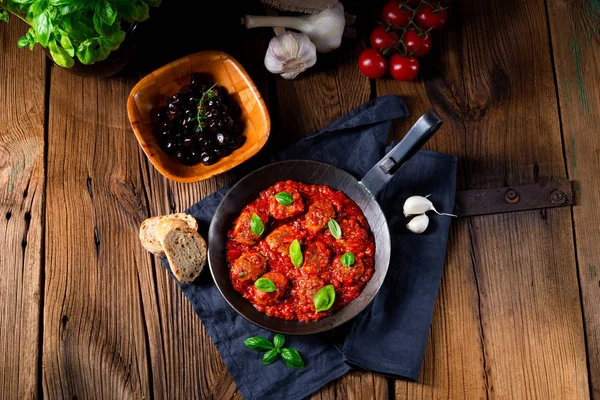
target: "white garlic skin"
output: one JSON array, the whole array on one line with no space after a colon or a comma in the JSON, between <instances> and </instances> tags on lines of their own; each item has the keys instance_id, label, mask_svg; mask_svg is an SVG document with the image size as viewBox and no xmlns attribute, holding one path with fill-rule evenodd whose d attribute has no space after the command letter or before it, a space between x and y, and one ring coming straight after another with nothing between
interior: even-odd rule
<instances>
[{"instance_id":1,"label":"white garlic skin","mask_svg":"<svg viewBox=\"0 0 600 400\"><path fill-rule=\"evenodd\" d=\"M413 218L406 226L411 232L419 234L423 233L427 228L429 224L429 219L427 215L426 214L422 214Z\"/></svg>"},{"instance_id":2,"label":"white garlic skin","mask_svg":"<svg viewBox=\"0 0 600 400\"><path fill-rule=\"evenodd\" d=\"M293 79L300 73L313 66L316 62L317 57L315 45L310 40L306 34L288 31L280 36L276 36L270 41L264 61L265 67L272 73L281 75L285 79Z\"/></svg>"},{"instance_id":3,"label":"white garlic skin","mask_svg":"<svg viewBox=\"0 0 600 400\"><path fill-rule=\"evenodd\" d=\"M405 202L403 207L403 211L406 218L407 217L413 215L418 215L434 209L432 202L425 197L421 196L410 196Z\"/></svg>"}]
</instances>

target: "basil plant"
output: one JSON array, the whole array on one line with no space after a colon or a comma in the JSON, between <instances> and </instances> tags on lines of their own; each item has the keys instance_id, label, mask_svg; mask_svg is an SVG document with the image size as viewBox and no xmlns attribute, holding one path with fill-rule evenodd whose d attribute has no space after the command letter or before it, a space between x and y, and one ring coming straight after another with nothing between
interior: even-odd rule
<instances>
[{"instance_id":1,"label":"basil plant","mask_svg":"<svg viewBox=\"0 0 600 400\"><path fill-rule=\"evenodd\" d=\"M48 49L55 63L62 67L69 68L73 66L76 58L83 64L89 65L106 59L111 52L119 48L125 38L124 23L140 22L149 18L149 7L159 7L161 0L0 0L0 21L8 22L10 17L19 18L30 26L26 34L18 40L18 47L33 49L36 43Z\"/></svg>"}]
</instances>

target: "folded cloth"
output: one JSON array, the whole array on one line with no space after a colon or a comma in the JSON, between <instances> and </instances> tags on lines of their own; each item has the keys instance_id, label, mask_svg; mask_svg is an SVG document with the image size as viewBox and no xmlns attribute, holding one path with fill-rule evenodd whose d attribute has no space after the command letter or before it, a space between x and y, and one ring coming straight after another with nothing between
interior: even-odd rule
<instances>
[{"instance_id":1,"label":"folded cloth","mask_svg":"<svg viewBox=\"0 0 600 400\"><path fill-rule=\"evenodd\" d=\"M435 300L443 269L450 218L432 215L428 230L422 235L411 234L404 226L409 221L402 214L402 204L409 195L430 195L438 210L451 212L454 202L456 178L456 157L429 151L420 151L400 169L378 197L388 221L392 240L392 258L387 277L380 292L370 306L351 322L336 330L317 335L287 337L286 346L298 349L307 366L300 370L291 369L280 360L270 365L261 364L262 354L249 349L242 343L246 338L257 335L272 339L273 334L248 322L228 306L206 270L194 283L179 285L210 335L244 399L285 399L292 400L304 398L327 383L345 374L354 366L392 377L416 380L419 375ZM302 140L275 156L273 160L308 159L329 163L345 170L360 178L384 155L391 121L408 115L405 105L396 95L388 95L364 104L331 124L316 134ZM202 200L186 211L198 219L201 233L206 237L212 216L230 187L225 187ZM167 260L162 261L168 269Z\"/></svg>"}]
</instances>

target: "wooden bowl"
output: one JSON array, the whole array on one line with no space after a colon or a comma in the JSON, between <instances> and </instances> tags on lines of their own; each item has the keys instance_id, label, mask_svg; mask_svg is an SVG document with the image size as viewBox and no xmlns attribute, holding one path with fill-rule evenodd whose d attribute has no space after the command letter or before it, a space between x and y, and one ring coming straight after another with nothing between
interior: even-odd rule
<instances>
[{"instance_id":1,"label":"wooden bowl","mask_svg":"<svg viewBox=\"0 0 600 400\"><path fill-rule=\"evenodd\" d=\"M180 182L194 182L206 179L229 170L242 163L257 153L267 141L270 131L270 118L265 104L257 88L242 66L232 57L226 53L215 51L204 51L181 58L162 67L143 78L132 90L128 98L127 110L131 125L140 145L151 162L159 172L169 179ZM242 147L210 166L199 164L192 166L185 166L164 152L160 147L152 131L151 111L158 106L165 105L167 97L177 93L181 88L189 83L190 75L196 72L202 73L209 79L226 88L233 99L240 107L242 111L241 119L244 124L244 133L246 141Z\"/></svg>"}]
</instances>

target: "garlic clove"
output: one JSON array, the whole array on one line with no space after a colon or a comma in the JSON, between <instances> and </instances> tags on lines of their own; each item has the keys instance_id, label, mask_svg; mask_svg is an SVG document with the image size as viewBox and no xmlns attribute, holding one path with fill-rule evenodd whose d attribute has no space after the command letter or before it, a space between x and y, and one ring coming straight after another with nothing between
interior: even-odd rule
<instances>
[{"instance_id":1,"label":"garlic clove","mask_svg":"<svg viewBox=\"0 0 600 400\"><path fill-rule=\"evenodd\" d=\"M427 215L426 214L422 214L413 218L406 226L411 232L419 234L424 232L427 228L429 224L429 219Z\"/></svg>"},{"instance_id":2,"label":"garlic clove","mask_svg":"<svg viewBox=\"0 0 600 400\"><path fill-rule=\"evenodd\" d=\"M428 211L433 211L438 215L455 217L457 216L453 214L443 213L439 213L428 198L431 195L424 196L412 196L407 199L404 204L403 208L403 212L406 217L425 213Z\"/></svg>"},{"instance_id":3,"label":"garlic clove","mask_svg":"<svg viewBox=\"0 0 600 400\"><path fill-rule=\"evenodd\" d=\"M281 35L275 37L270 41L264 61L265 67L271 72L275 74L279 74L285 79L293 79L308 68L312 67L316 62L317 55L315 46L305 34L288 31Z\"/></svg>"}]
</instances>

